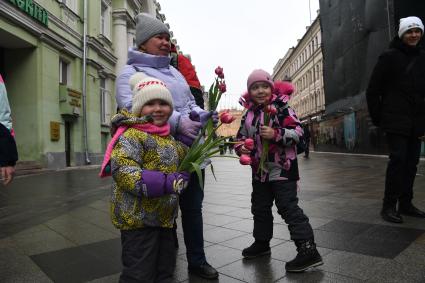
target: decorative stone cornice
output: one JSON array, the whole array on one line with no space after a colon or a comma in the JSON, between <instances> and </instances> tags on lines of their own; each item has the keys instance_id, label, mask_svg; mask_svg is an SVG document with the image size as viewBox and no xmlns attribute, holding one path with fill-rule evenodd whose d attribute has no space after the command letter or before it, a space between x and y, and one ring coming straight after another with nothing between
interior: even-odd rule
<instances>
[{"instance_id":1,"label":"decorative stone cornice","mask_svg":"<svg viewBox=\"0 0 425 283\"><path fill-rule=\"evenodd\" d=\"M120 20L122 20L126 22L128 27L135 28L136 24L135 19L131 16L127 10L123 9L117 9L112 12L113 21Z\"/></svg>"},{"instance_id":2,"label":"decorative stone cornice","mask_svg":"<svg viewBox=\"0 0 425 283\"><path fill-rule=\"evenodd\" d=\"M68 25L58 18L51 14L49 14L49 21L54 24L62 30L76 39L82 42L82 34L81 34L68 26ZM82 22L81 18L77 17L78 20L82 23Z\"/></svg>"},{"instance_id":3,"label":"decorative stone cornice","mask_svg":"<svg viewBox=\"0 0 425 283\"><path fill-rule=\"evenodd\" d=\"M112 64L116 64L117 60L117 56L116 58L113 53L112 53L106 49L104 47L101 42L94 37L88 36L87 39L87 46L91 48L97 53Z\"/></svg>"},{"instance_id":4,"label":"decorative stone cornice","mask_svg":"<svg viewBox=\"0 0 425 283\"><path fill-rule=\"evenodd\" d=\"M116 78L115 72L112 70L105 68L103 68L99 70L98 69L98 73L100 77L108 78L111 79L115 80Z\"/></svg>"}]
</instances>

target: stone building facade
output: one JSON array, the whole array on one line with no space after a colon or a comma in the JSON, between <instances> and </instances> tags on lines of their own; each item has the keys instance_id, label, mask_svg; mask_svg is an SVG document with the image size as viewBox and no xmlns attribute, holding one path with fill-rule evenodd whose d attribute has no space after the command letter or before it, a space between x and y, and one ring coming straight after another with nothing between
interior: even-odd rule
<instances>
[{"instance_id":1,"label":"stone building facade","mask_svg":"<svg viewBox=\"0 0 425 283\"><path fill-rule=\"evenodd\" d=\"M324 112L325 108L325 100L323 78L323 57L321 43L320 16L318 16L308 28L306 32L298 42L296 46L289 49L283 58L278 61L274 68L272 76L274 80L281 80L290 79L295 86L295 90L290 101L290 105L294 108L299 118L304 121L320 120L321 116Z\"/></svg>"},{"instance_id":2,"label":"stone building facade","mask_svg":"<svg viewBox=\"0 0 425 283\"><path fill-rule=\"evenodd\" d=\"M116 75L127 59L127 50L134 45L135 25L134 16L141 12L148 12L165 21L165 16L160 13L160 4L152 0L0 0L0 72L4 78L11 107L20 161L41 167L54 168L100 163L105 149L110 138L109 127L110 118L116 111L115 96L114 92Z\"/></svg>"}]
</instances>

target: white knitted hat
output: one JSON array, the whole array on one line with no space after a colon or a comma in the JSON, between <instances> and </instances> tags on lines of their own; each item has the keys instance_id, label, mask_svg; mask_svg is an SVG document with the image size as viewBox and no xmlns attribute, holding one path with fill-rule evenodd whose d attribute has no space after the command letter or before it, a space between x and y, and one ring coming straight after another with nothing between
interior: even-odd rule
<instances>
[{"instance_id":1,"label":"white knitted hat","mask_svg":"<svg viewBox=\"0 0 425 283\"><path fill-rule=\"evenodd\" d=\"M144 105L151 100L158 99L162 100L166 102L173 108L173 101L172 96L166 86L162 81L155 78L146 76L143 72L138 72L131 76L129 81L131 88L133 92L132 107L132 114L139 116Z\"/></svg>"},{"instance_id":2,"label":"white knitted hat","mask_svg":"<svg viewBox=\"0 0 425 283\"><path fill-rule=\"evenodd\" d=\"M399 38L402 38L403 34L409 30L414 28L418 28L421 29L423 35L424 31L424 26L420 18L413 16L409 16L411 17L402 18L400 19L399 28L398 34Z\"/></svg>"}]
</instances>

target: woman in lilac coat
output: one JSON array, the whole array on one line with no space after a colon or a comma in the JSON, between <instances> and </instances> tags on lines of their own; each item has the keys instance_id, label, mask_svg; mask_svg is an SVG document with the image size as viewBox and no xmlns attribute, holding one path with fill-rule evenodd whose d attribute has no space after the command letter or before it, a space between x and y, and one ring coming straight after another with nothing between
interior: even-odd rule
<instances>
[{"instance_id":1,"label":"woman in lilac coat","mask_svg":"<svg viewBox=\"0 0 425 283\"><path fill-rule=\"evenodd\" d=\"M116 99L119 108L131 109L132 93L130 88L129 79L135 72L142 72L149 76L159 79L165 83L172 95L174 107L173 113L169 120L172 135L186 144L191 144L196 137L202 125L213 115L213 120L218 120L217 113L205 111L195 104L195 100L186 81L179 71L170 65L170 32L164 23L148 14L141 13L136 18L136 41L137 49L129 50L127 64L119 74L116 84ZM182 214L182 225L187 253L188 267L189 272L197 275L206 279L214 279L218 277L218 273L212 266L207 263L204 251L202 211L203 192L196 174L191 175L188 190L180 197L180 207Z\"/></svg>"}]
</instances>

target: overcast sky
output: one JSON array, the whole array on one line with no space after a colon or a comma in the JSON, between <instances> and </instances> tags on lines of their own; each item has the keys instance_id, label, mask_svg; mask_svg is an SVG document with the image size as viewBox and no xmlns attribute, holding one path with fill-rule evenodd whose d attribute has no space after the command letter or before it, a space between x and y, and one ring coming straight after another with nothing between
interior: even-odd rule
<instances>
[{"instance_id":1,"label":"overcast sky","mask_svg":"<svg viewBox=\"0 0 425 283\"><path fill-rule=\"evenodd\" d=\"M214 79L214 69L219 65L223 67L227 86L227 96L222 100L224 108L230 108L237 105L237 99L246 89L246 78L253 69L261 68L271 73L278 60L284 56L290 47L296 46L297 40L302 37L310 23L309 0L177 0L157 0L161 5L161 13L165 14L166 18L181 50L186 54L190 54L197 71L201 83L208 89ZM311 22L316 18L320 0L310 0L311 14Z\"/></svg>"}]
</instances>

